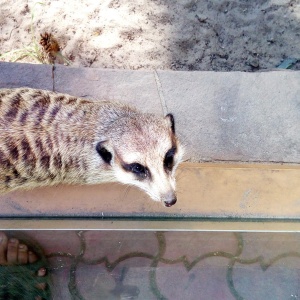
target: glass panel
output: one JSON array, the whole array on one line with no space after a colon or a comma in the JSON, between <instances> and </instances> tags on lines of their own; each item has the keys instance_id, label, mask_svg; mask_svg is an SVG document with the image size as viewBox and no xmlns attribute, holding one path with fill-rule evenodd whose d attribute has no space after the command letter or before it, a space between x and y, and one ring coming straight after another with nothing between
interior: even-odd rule
<instances>
[{"instance_id":1,"label":"glass panel","mask_svg":"<svg viewBox=\"0 0 300 300\"><path fill-rule=\"evenodd\" d=\"M22 231L2 231L2 242L0 246L0 299L34 299L33 295L44 287L35 290L37 278L47 283L50 289L44 290L52 294L41 295L46 299L120 299L261 299L298 299L300 295L299 287L300 269L300 233L284 232L273 232L167 231L131 231L109 230L66 231L60 230L26 230ZM18 259L12 247L17 245L16 239L27 246L40 257L36 263L26 263L23 258L28 254L24 248L19 249ZM47 276L36 276L37 272L43 266L47 271ZM7 248L8 243L4 237L15 238L14 243ZM48 274L51 278L48 282Z\"/></svg>"}]
</instances>

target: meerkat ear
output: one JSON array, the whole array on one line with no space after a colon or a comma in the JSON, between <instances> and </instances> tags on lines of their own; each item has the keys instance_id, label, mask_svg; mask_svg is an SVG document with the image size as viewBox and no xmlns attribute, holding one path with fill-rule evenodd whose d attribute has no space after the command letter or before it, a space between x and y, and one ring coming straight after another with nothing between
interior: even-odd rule
<instances>
[{"instance_id":1,"label":"meerkat ear","mask_svg":"<svg viewBox=\"0 0 300 300\"><path fill-rule=\"evenodd\" d=\"M107 144L107 141L100 141L102 142L98 142L96 146L96 150L105 163L110 164L112 164L111 163L113 156L112 151L108 150L109 148Z\"/></svg>"},{"instance_id":2,"label":"meerkat ear","mask_svg":"<svg viewBox=\"0 0 300 300\"><path fill-rule=\"evenodd\" d=\"M173 133L175 134L175 123L173 114L170 113L166 115L165 119L168 119L170 123L171 128Z\"/></svg>"}]
</instances>

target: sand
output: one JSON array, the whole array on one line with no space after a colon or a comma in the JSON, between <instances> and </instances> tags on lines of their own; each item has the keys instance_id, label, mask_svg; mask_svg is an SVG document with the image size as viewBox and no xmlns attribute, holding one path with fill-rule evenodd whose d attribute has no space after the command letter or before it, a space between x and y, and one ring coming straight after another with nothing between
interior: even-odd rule
<instances>
[{"instance_id":1,"label":"sand","mask_svg":"<svg viewBox=\"0 0 300 300\"><path fill-rule=\"evenodd\" d=\"M0 0L0 54L30 45L34 38L39 38L39 34L47 31L52 33L58 40L64 55L71 60L73 66L127 69L203 70L228 71L257 71L273 69L288 58L300 58L300 0L183 0L179 1L171 0L72 0L46 1ZM291 67L295 70L300 70L300 61ZM0 59L8 61L10 57L6 55ZM27 57L24 62L33 61Z\"/></svg>"}]
</instances>

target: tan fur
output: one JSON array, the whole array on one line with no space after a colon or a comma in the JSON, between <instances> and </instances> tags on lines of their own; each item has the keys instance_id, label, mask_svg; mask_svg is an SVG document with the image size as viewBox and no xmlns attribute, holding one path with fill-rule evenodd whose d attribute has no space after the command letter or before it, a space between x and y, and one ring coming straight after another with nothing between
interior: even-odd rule
<instances>
[{"instance_id":1,"label":"tan fur","mask_svg":"<svg viewBox=\"0 0 300 300\"><path fill-rule=\"evenodd\" d=\"M25 88L0 90L0 194L20 188L31 188L62 183L73 184L92 184L110 181L117 181L136 185L143 189L156 200L160 202L163 193L168 193L172 185L175 190L175 183L168 186L165 191L152 191L148 185L143 186L133 175L126 172L121 167L122 163L138 162L156 168L163 162L164 155L173 144L179 149L176 158L174 169L169 176L174 177L175 169L183 154L176 136L172 133L169 122L164 118L160 118L153 115L140 113L135 109L122 104L105 101L91 101L53 92ZM106 148L112 153L113 157L111 164L105 163L96 151L96 147L99 142L103 142Z\"/></svg>"}]
</instances>

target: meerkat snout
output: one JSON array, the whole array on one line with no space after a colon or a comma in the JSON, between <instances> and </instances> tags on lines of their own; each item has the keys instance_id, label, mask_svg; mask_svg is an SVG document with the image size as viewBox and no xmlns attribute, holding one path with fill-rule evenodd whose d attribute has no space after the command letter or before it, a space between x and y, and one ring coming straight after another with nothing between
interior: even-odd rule
<instances>
[{"instance_id":1,"label":"meerkat snout","mask_svg":"<svg viewBox=\"0 0 300 300\"><path fill-rule=\"evenodd\" d=\"M175 133L175 122L172 114L162 117L140 112L136 109L120 103L108 101L93 101L47 91L24 88L18 89L0 89L0 194L18 189L28 189L40 186L47 186L61 184L95 184L114 181L135 186L143 190L155 201L159 201L168 208L177 202L175 190L175 171L183 156L183 149Z\"/></svg>"}]
</instances>

